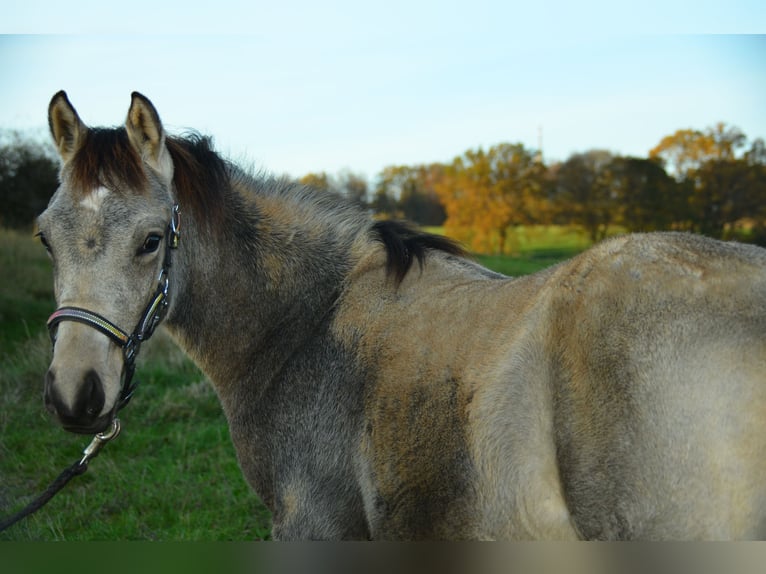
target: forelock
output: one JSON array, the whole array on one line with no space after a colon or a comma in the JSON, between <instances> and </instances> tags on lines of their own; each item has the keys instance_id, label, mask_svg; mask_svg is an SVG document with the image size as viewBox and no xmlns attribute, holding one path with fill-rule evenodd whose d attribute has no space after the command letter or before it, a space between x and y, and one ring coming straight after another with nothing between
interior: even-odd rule
<instances>
[{"instance_id":1,"label":"forelock","mask_svg":"<svg viewBox=\"0 0 766 574\"><path fill-rule=\"evenodd\" d=\"M84 195L88 194L101 187L120 192L142 193L146 191L148 182L141 158L131 144L125 128L91 128L87 132L83 143L71 161L70 184Z\"/></svg>"}]
</instances>

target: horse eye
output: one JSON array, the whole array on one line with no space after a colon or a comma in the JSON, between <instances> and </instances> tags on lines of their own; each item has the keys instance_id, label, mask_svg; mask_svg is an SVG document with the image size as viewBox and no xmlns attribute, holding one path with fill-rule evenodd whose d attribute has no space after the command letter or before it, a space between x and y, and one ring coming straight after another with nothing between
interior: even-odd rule
<instances>
[{"instance_id":1,"label":"horse eye","mask_svg":"<svg viewBox=\"0 0 766 574\"><path fill-rule=\"evenodd\" d=\"M139 255L143 255L152 253L156 251L159 247L162 239L162 236L155 234L150 234L146 239L139 251Z\"/></svg>"},{"instance_id":2,"label":"horse eye","mask_svg":"<svg viewBox=\"0 0 766 574\"><path fill-rule=\"evenodd\" d=\"M39 239L41 243L44 247L48 253L51 253L51 248L45 236L42 232L38 232L36 235Z\"/></svg>"}]
</instances>

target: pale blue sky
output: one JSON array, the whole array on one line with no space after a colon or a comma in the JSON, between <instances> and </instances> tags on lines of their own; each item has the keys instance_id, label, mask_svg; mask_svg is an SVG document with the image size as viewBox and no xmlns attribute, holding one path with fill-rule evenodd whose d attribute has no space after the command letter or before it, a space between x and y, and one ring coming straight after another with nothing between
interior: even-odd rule
<instances>
[{"instance_id":1,"label":"pale blue sky","mask_svg":"<svg viewBox=\"0 0 766 574\"><path fill-rule=\"evenodd\" d=\"M113 125L123 122L133 89L152 99L170 132L193 128L214 136L218 148L227 155L272 172L299 176L311 171L337 172L345 167L373 178L386 165L450 160L469 148L511 141L536 149L541 126L546 160L566 159L571 153L596 148L643 156L664 136L682 128L703 129L721 120L741 128L749 138L766 137L766 35L741 35L766 33L766 2L740 1L718 7L705 2L647 0L634 5L596 0L576 2L447 2L351 1L240 3L220 0L202 8L172 8L159 1L133 0L116 7L102 0L62 4L29 0L4 10L0 40L0 128L44 129L49 98L64 88L86 124ZM70 35L17 35L32 32Z\"/></svg>"}]
</instances>

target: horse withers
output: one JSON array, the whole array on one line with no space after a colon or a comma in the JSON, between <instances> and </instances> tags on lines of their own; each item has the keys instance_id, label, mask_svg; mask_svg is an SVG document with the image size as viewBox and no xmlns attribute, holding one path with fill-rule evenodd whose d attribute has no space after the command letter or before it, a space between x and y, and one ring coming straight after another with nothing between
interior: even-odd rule
<instances>
[{"instance_id":1,"label":"horse withers","mask_svg":"<svg viewBox=\"0 0 766 574\"><path fill-rule=\"evenodd\" d=\"M151 101L134 92L124 128L88 128L63 92L54 95L49 108L50 129L61 159L60 185L38 224L53 262L58 312L50 322L56 345L45 383L46 404L67 430L90 433L105 429L126 399L134 354L160 320L216 386L243 473L272 514L275 539L765 539L766 523L766 250L679 233L626 235L606 241L571 260L530 276L515 279L492 273L466 258L458 245L400 223L377 221L341 198L281 179L252 175L220 157L203 136L168 136Z\"/></svg>"}]
</instances>

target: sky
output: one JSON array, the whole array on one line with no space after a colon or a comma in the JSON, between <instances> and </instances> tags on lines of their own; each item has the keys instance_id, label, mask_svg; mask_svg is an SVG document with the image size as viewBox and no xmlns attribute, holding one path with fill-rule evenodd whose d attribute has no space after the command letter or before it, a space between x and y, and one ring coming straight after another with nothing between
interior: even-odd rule
<instances>
[{"instance_id":1,"label":"sky","mask_svg":"<svg viewBox=\"0 0 766 574\"><path fill-rule=\"evenodd\" d=\"M231 159L273 173L299 177L310 172L351 170L372 179L386 166L450 161L467 150L507 142L542 150L546 162L567 159L571 154L597 148L642 157L664 137L682 128L704 129L721 121L740 128L751 140L766 136L766 2L746 0L724 3L678 0L645 0L640 3L588 0L576 2L450 1L371 1L275 2L219 0L192 8L160 1L132 0L124 2L26 0L4 8L0 34L0 129L18 129L46 135L47 105L54 93L63 88L87 125L117 125L123 123L134 89L153 101L168 132L178 134L190 128L213 136L217 148Z\"/></svg>"}]
</instances>

